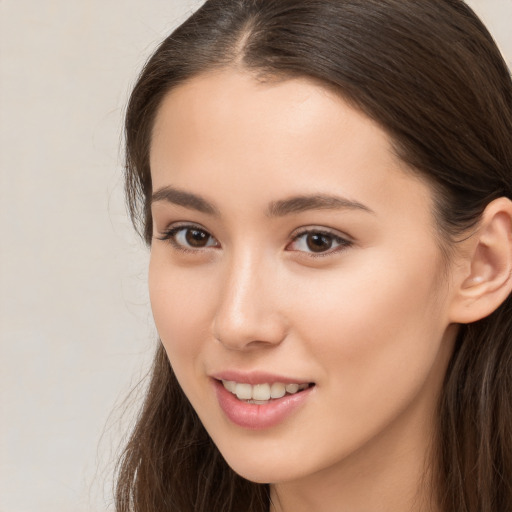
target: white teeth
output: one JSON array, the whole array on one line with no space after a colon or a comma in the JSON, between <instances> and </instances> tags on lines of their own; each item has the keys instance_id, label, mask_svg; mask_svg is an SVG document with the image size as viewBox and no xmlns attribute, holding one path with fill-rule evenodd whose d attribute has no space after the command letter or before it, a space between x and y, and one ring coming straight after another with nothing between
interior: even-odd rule
<instances>
[{"instance_id":1,"label":"white teeth","mask_svg":"<svg viewBox=\"0 0 512 512\"><path fill-rule=\"evenodd\" d=\"M232 393L235 394L235 392L236 382L232 381L222 381L225 388Z\"/></svg>"},{"instance_id":2,"label":"white teeth","mask_svg":"<svg viewBox=\"0 0 512 512\"><path fill-rule=\"evenodd\" d=\"M265 404L271 399L277 399L289 394L294 394L309 387L309 384L296 384L298 383L285 384L277 382L270 384L269 383L257 384L253 386L247 383L238 383L234 381L227 381L223 380L222 382L224 387L230 392L236 395L238 399L248 401L249 403L260 404Z\"/></svg>"},{"instance_id":3,"label":"white teeth","mask_svg":"<svg viewBox=\"0 0 512 512\"><path fill-rule=\"evenodd\" d=\"M271 388L269 384L257 384L259 385L254 385L252 391L252 398L253 400L262 401L266 401L270 399L271 397Z\"/></svg>"},{"instance_id":4,"label":"white teeth","mask_svg":"<svg viewBox=\"0 0 512 512\"><path fill-rule=\"evenodd\" d=\"M252 397L252 387L250 384L242 383L236 383L235 388L235 393L238 399L243 400L250 400Z\"/></svg>"},{"instance_id":5,"label":"white teeth","mask_svg":"<svg viewBox=\"0 0 512 512\"><path fill-rule=\"evenodd\" d=\"M287 393L294 394L299 390L299 385L297 384L289 384L285 386L285 388Z\"/></svg>"},{"instance_id":6,"label":"white teeth","mask_svg":"<svg viewBox=\"0 0 512 512\"><path fill-rule=\"evenodd\" d=\"M283 397L286 393L285 385L281 383L273 383L270 388L270 394L272 398L279 398Z\"/></svg>"}]
</instances>

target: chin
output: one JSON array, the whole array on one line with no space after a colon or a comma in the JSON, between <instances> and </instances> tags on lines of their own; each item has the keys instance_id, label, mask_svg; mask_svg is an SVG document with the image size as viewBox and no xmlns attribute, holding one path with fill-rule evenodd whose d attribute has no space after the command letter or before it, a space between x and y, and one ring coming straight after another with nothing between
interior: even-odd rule
<instances>
[{"instance_id":1,"label":"chin","mask_svg":"<svg viewBox=\"0 0 512 512\"><path fill-rule=\"evenodd\" d=\"M273 457L261 457L262 453L260 451L254 459L247 457L247 453L241 453L243 459L239 456L233 457L227 457L223 455L227 463L235 473L249 481L260 484L272 484L299 479L304 476L305 471L298 471L304 468L295 462L291 462L284 457L279 457L280 461Z\"/></svg>"},{"instance_id":2,"label":"chin","mask_svg":"<svg viewBox=\"0 0 512 512\"><path fill-rule=\"evenodd\" d=\"M274 484L276 483L294 479L294 475L289 474L288 472L278 471L274 468L255 466L251 467L245 464L241 465L232 465L228 463L235 473L247 480L259 484Z\"/></svg>"}]
</instances>

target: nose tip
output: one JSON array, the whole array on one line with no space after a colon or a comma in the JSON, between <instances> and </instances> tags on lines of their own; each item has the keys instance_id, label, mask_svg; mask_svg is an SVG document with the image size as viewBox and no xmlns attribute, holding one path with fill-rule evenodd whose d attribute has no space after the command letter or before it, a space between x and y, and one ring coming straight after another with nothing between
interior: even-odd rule
<instances>
[{"instance_id":1,"label":"nose tip","mask_svg":"<svg viewBox=\"0 0 512 512\"><path fill-rule=\"evenodd\" d=\"M281 343L286 335L287 327L280 303L278 290L275 282L268 273L264 273L268 279L261 278L261 268L258 276L257 268L251 265L246 265L245 269L240 265L226 281L218 301L213 324L213 336L226 348L232 350L245 350L257 348L274 346Z\"/></svg>"},{"instance_id":2,"label":"nose tip","mask_svg":"<svg viewBox=\"0 0 512 512\"><path fill-rule=\"evenodd\" d=\"M277 315L271 313L258 318L249 316L246 313L233 311L227 314L217 315L213 330L214 338L226 348L230 350L247 350L274 346L280 344L285 337L286 332L283 321Z\"/></svg>"}]
</instances>

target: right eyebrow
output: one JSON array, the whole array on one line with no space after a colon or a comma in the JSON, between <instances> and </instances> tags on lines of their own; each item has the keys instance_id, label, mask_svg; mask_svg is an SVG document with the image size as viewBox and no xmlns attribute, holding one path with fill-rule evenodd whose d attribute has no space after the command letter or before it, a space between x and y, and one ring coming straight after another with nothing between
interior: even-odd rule
<instances>
[{"instance_id":1,"label":"right eyebrow","mask_svg":"<svg viewBox=\"0 0 512 512\"><path fill-rule=\"evenodd\" d=\"M198 195L183 191L170 186L166 186L159 189L152 194L151 203L162 201L168 202L180 206L203 213L216 216L220 216L220 211L204 198Z\"/></svg>"}]
</instances>

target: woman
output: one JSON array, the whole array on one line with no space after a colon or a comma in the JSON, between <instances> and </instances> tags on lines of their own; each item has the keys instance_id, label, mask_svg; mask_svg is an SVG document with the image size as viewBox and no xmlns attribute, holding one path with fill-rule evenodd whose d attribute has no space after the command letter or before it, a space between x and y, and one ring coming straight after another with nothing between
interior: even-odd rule
<instances>
[{"instance_id":1,"label":"woman","mask_svg":"<svg viewBox=\"0 0 512 512\"><path fill-rule=\"evenodd\" d=\"M512 84L508 70L491 37L470 9L460 0L209 0L165 41L147 63L132 93L126 116L127 190L131 214L151 249L149 287L154 318L161 338L145 403L120 465L117 498L118 511L381 511L492 512L512 509L512 146Z\"/></svg>"}]
</instances>

